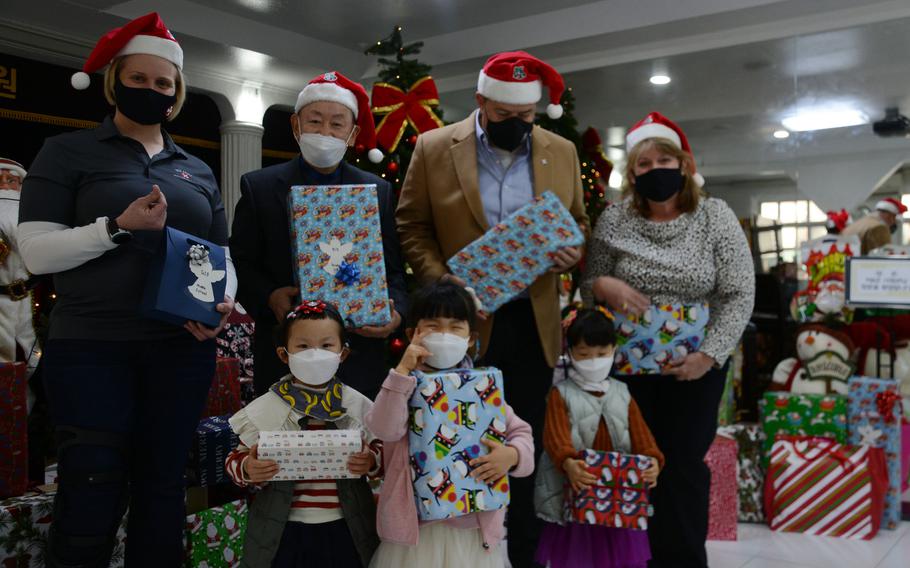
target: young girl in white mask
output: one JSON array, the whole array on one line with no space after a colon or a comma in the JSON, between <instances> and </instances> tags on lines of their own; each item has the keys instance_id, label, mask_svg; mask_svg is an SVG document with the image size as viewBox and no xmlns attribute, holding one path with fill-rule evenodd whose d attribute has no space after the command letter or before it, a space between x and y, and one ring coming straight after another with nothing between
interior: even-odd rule
<instances>
[{"instance_id":1,"label":"young girl in white mask","mask_svg":"<svg viewBox=\"0 0 910 568\"><path fill-rule=\"evenodd\" d=\"M334 375L347 354L344 323L336 308L321 301L306 301L289 313L277 330L278 356L292 371L230 419L230 425L242 442L226 459L226 470L236 484L261 488L251 505L241 565L251 567L294 568L302 566L366 567L378 544L375 528L375 503L364 476L378 474L380 445L363 425L363 418L373 403L357 391L341 383ZM258 458L257 447L260 431L300 430L353 429L362 431L364 442L363 450L350 456L347 469L361 478L353 479L272 482L280 467L275 461Z\"/></svg>"},{"instance_id":2,"label":"young girl in white mask","mask_svg":"<svg viewBox=\"0 0 910 568\"><path fill-rule=\"evenodd\" d=\"M383 442L385 478L379 501L377 524L382 543L373 558L372 568L491 568L504 566L503 556L498 546L503 534L504 510L484 511L450 519L428 522L419 521L412 484L408 432L408 404L417 382L410 374L413 370L432 371L474 367L467 348L476 340L476 306L470 294L456 284L436 283L421 290L412 298L406 332L411 342L398 366L389 373L372 408L366 415L365 423ZM488 451L469 463L474 468L470 475L491 485L506 475L517 477L529 476L533 469L534 455L531 428L506 405L506 444L484 441Z\"/></svg>"},{"instance_id":3,"label":"young girl in white mask","mask_svg":"<svg viewBox=\"0 0 910 568\"><path fill-rule=\"evenodd\" d=\"M536 555L536 562L551 568L589 567L594 568L644 568L651 557L647 532L604 526L564 522L563 511L566 484L575 492L590 486L597 479L585 469L584 461L576 458L579 451L587 449L647 455L652 458L652 466L642 475L653 488L663 461L663 456L625 384L609 379L616 341L612 314L600 306L593 309L573 309L563 321L569 362L565 370L565 379L555 385L548 396L543 437L544 450L538 468L535 492L535 508L539 517L545 521Z\"/></svg>"}]
</instances>

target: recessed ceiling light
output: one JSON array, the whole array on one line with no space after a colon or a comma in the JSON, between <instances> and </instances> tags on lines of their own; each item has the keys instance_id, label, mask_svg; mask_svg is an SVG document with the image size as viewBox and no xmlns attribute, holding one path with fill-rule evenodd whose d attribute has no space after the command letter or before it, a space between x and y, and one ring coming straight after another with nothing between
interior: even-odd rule
<instances>
[{"instance_id":1,"label":"recessed ceiling light","mask_svg":"<svg viewBox=\"0 0 910 568\"><path fill-rule=\"evenodd\" d=\"M844 108L834 109L826 108L801 111L795 115L786 118L781 121L788 130L797 132L810 131L855 126L868 123L868 116L856 109Z\"/></svg>"},{"instance_id":2,"label":"recessed ceiling light","mask_svg":"<svg viewBox=\"0 0 910 568\"><path fill-rule=\"evenodd\" d=\"M786 130L780 129L782 130L777 130L773 132L773 137L777 139L785 139L789 137L790 136L790 132Z\"/></svg>"},{"instance_id":3,"label":"recessed ceiling light","mask_svg":"<svg viewBox=\"0 0 910 568\"><path fill-rule=\"evenodd\" d=\"M666 75L654 75L650 77L650 82L655 85L665 85L671 82L671 78Z\"/></svg>"}]
</instances>

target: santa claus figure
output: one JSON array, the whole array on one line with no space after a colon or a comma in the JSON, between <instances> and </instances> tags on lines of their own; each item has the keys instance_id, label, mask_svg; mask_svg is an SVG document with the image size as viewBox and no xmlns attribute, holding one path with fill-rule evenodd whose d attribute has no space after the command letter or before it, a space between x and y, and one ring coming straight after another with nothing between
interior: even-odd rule
<instances>
[{"instance_id":1,"label":"santa claus figure","mask_svg":"<svg viewBox=\"0 0 910 568\"><path fill-rule=\"evenodd\" d=\"M20 190L26 171L20 163L9 159L0 158L0 362L12 362L17 360L17 345L21 350L19 361L23 359L27 362L29 377L34 372L40 352L37 345L33 319L33 297L32 290L37 282L29 273L19 254L17 235Z\"/></svg>"},{"instance_id":2,"label":"santa claus figure","mask_svg":"<svg viewBox=\"0 0 910 568\"><path fill-rule=\"evenodd\" d=\"M849 336L843 332L818 324L809 324L801 327L797 336L797 358L788 358L781 361L772 373L772 380L776 389L797 393L816 394L847 394L847 381L854 371L852 360L854 345Z\"/></svg>"}]
</instances>

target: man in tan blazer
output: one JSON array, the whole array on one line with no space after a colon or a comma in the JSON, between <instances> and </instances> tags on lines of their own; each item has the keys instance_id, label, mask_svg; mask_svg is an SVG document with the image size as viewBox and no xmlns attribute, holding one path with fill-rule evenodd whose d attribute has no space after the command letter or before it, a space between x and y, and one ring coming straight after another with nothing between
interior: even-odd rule
<instances>
[{"instance_id":1,"label":"man in tan blazer","mask_svg":"<svg viewBox=\"0 0 910 568\"><path fill-rule=\"evenodd\" d=\"M856 235L860 237L861 243L861 254L865 255L875 249L891 243L891 236L897 227L897 219L907 211L907 207L897 199L890 197L880 200L876 205L874 211L847 226L840 234L845 236Z\"/></svg>"},{"instance_id":2,"label":"man in tan blazer","mask_svg":"<svg viewBox=\"0 0 910 568\"><path fill-rule=\"evenodd\" d=\"M476 98L479 108L463 121L425 133L419 137L405 179L396 215L403 254L418 278L424 283L444 279L464 284L450 273L446 261L497 223L547 190L555 194L571 213L587 236L588 231L578 157L572 142L532 124L544 84L550 95L549 115L556 119L563 112L558 103L563 90L562 78L549 65L524 52L508 52L491 57L480 73ZM520 417L532 424L538 456L541 450L545 400L562 346L558 292L559 274L570 270L581 257L581 247L568 247L558 252L552 270L538 278L527 291L480 322L481 363L503 370L506 399ZM508 543L510 560L514 567L532 566L539 526L533 507L533 477L510 480L511 490Z\"/></svg>"}]
</instances>

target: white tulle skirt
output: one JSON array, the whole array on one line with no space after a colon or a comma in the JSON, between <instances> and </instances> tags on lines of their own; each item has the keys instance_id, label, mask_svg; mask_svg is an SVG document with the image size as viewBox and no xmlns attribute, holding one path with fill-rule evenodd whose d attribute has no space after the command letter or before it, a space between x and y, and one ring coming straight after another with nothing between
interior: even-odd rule
<instances>
[{"instance_id":1,"label":"white tulle skirt","mask_svg":"<svg viewBox=\"0 0 910 568\"><path fill-rule=\"evenodd\" d=\"M420 526L419 532L418 545L414 547L386 542L381 543L370 564L371 568L504 568L504 555L498 545L487 550L482 547L483 539L479 529L462 529L452 528L440 523Z\"/></svg>"}]
</instances>

